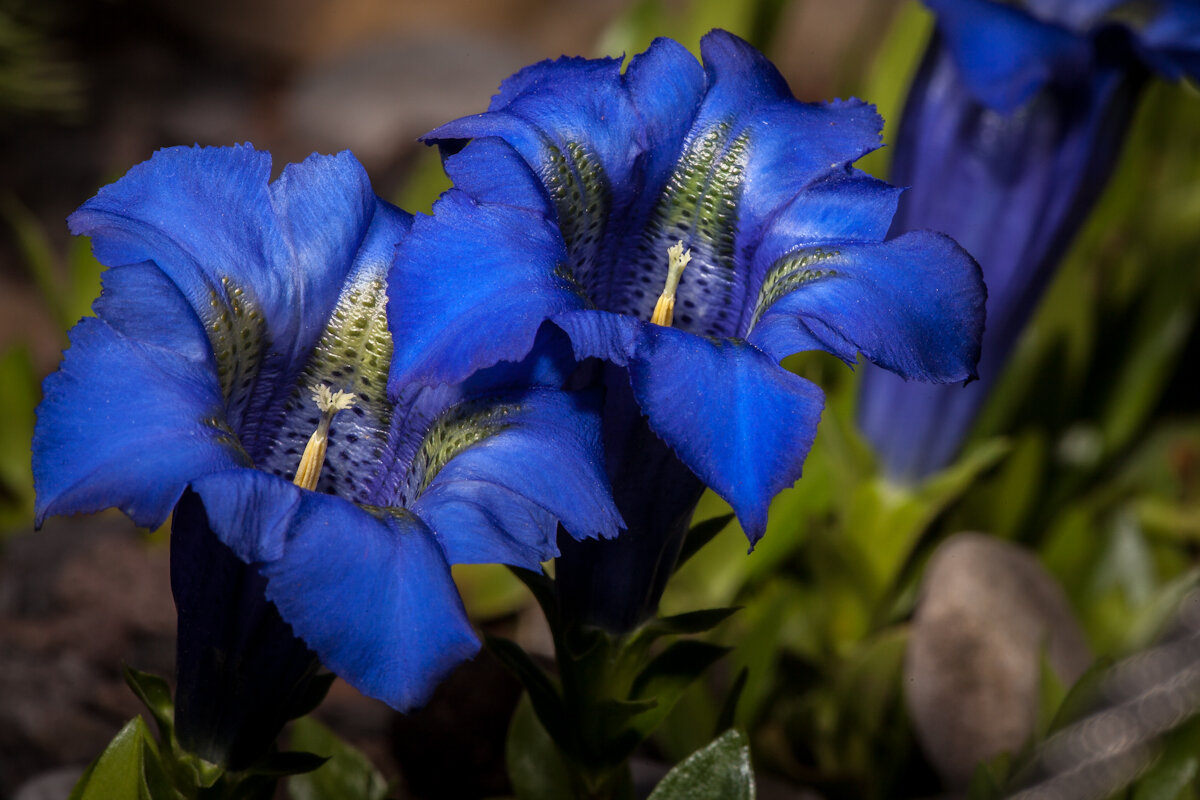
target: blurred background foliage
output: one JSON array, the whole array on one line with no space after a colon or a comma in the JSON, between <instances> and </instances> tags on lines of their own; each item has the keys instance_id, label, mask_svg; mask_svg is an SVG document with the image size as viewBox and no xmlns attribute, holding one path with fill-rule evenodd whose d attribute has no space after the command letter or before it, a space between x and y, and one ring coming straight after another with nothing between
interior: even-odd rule
<instances>
[{"instance_id":1,"label":"blurred background foliage","mask_svg":"<svg viewBox=\"0 0 1200 800\"><path fill-rule=\"evenodd\" d=\"M871 453L853 428L856 374L825 353L794 356L786 365L825 388L828 404L802 480L775 500L768 534L750 556L734 524L679 570L663 601L663 614L729 605L743 606L712 637L735 648L706 681L690 689L660 728L651 755L674 763L708 743L733 684L746 672L735 723L750 734L757 769L831 797L915 797L937 793L938 779L917 744L903 701L905 647L925 565L934 549L956 531L978 531L1029 547L1060 582L1098 660L1110 662L1152 642L1200 574L1200 410L1191 373L1200 355L1196 316L1200 294L1200 95L1192 86L1157 84L1146 92L1115 176L1061 268L959 461L918 488L898 487L878 476ZM67 240L61 216L157 146L197 141L224 144L251 137L283 163L314 149L340 149L369 127L399 141L382 155L363 149L378 192L414 211L427 211L446 182L435 154L410 140L439 120L415 111L400 120L297 118L307 99L323 97L322 80L371 81L345 47L307 55L295 25L277 33L299 39L264 45L253 21L271 18L272 3L255 4L247 22L202 21L154 2L99 2L106 21L63 2L42 5L5 0L0 5L0 171L31 153L58 161L15 170L13 184L0 187L5 317L19 305L37 304L39 323L5 326L0 344L0 533L26 532L33 508L28 448L41 379L99 289L99 268L82 240ZM567 51L594 55L639 52L657 35L675 37L693 49L704 31L721 26L749 39L775 60L804 101L854 95L874 102L892 127L933 23L918 2L794 0L643 0L595 4L583 17L530 0L471 19L479 4L450 2L438 24L400 3L387 12L394 49L406 41L422 53L457 47L470 56L458 74L441 61L375 86L399 106L425 96L399 85L418 81L436 95L441 73L459 90L462 106L442 117L478 110L501 78L525 62ZM501 567L455 567L468 609L480 625L507 630L534 653L547 647L527 591ZM133 100L99 84L128 68L158 65L162 48L189 57L203 49L212 81L172 63L166 78L131 77L148 98L170 96L168 112L135 135L113 130ZM1041 696L1042 737L1068 690L1048 679ZM102 141L84 168L63 149L89 135ZM886 178L887 147L861 161L862 168ZM65 130L58 147L28 148L46 130ZM725 515L724 503L709 494L696 519ZM308 34L321 25L323 3L301 3L312 19ZM359 0L346 6L366 19L379 4ZM94 22L110 41L94 42L79 31ZM345 23L329 34L343 42L358 42ZM483 45L486 27L496 29L505 46ZM132 54L114 56L132 37L139 41ZM328 140L357 124L343 146ZM47 184L72 170L53 196ZM1185 783L1168 796L1196 796ZM295 796L323 796L307 784ZM142 28L115 32L132 19Z\"/></svg>"}]
</instances>

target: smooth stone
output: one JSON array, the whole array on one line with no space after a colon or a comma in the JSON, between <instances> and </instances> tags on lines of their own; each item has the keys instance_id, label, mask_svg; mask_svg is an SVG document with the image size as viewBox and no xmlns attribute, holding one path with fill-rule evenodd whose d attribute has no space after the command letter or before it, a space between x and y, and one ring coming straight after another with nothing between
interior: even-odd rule
<instances>
[{"instance_id":1,"label":"smooth stone","mask_svg":"<svg viewBox=\"0 0 1200 800\"><path fill-rule=\"evenodd\" d=\"M907 705L920 745L950 791L964 791L977 764L1004 753L1018 751L1034 731L1037 718L1043 653L1063 685L1071 686L1093 661L1086 640L1061 587L1029 551L1013 543L976 533L960 533L949 538L933 553L924 576L904 665Z\"/></svg>"}]
</instances>

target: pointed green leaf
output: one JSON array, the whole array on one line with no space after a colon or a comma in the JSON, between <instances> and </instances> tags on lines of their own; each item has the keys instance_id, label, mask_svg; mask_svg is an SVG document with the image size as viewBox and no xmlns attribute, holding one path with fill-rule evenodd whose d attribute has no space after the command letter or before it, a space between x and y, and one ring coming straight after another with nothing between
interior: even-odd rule
<instances>
[{"instance_id":1,"label":"pointed green leaf","mask_svg":"<svg viewBox=\"0 0 1200 800\"><path fill-rule=\"evenodd\" d=\"M569 732L562 696L558 688L548 674L530 658L528 654L515 643L507 639L485 635L485 641L488 648L500 661L524 686L541 723L555 740L566 743Z\"/></svg>"},{"instance_id":2,"label":"pointed green leaf","mask_svg":"<svg viewBox=\"0 0 1200 800\"><path fill-rule=\"evenodd\" d=\"M137 670L124 664L123 671L125 682L153 716L159 728L162 740L167 743L173 740L174 708L170 689L167 681L159 676Z\"/></svg>"},{"instance_id":3,"label":"pointed green leaf","mask_svg":"<svg viewBox=\"0 0 1200 800\"><path fill-rule=\"evenodd\" d=\"M111 800L118 798L133 800L179 800L182 796L170 786L156 746L142 717L135 717L121 729L98 759L84 774L71 793L72 800Z\"/></svg>"},{"instance_id":4,"label":"pointed green leaf","mask_svg":"<svg viewBox=\"0 0 1200 800\"><path fill-rule=\"evenodd\" d=\"M296 767L302 766L300 756L305 757L310 764L314 758L319 760L311 769L300 772L294 769L289 774L287 785L291 800L341 800L346 797L355 800L384 800L388 795L388 784L383 776L360 751L340 739L332 730L305 716L292 725L291 746L307 752L282 753L277 755L289 757Z\"/></svg>"},{"instance_id":5,"label":"pointed green leaf","mask_svg":"<svg viewBox=\"0 0 1200 800\"><path fill-rule=\"evenodd\" d=\"M261 758L244 772L257 776L276 778L306 774L320 769L330 758L310 752L293 751L271 753Z\"/></svg>"},{"instance_id":6,"label":"pointed green leaf","mask_svg":"<svg viewBox=\"0 0 1200 800\"><path fill-rule=\"evenodd\" d=\"M749 669L744 666L737 674L719 713L714 737L719 735L732 728L735 722L737 705L748 681Z\"/></svg>"},{"instance_id":7,"label":"pointed green leaf","mask_svg":"<svg viewBox=\"0 0 1200 800\"><path fill-rule=\"evenodd\" d=\"M675 567L676 571L705 545L728 526L735 519L735 514L730 513L699 522L692 526L687 533L683 543Z\"/></svg>"},{"instance_id":8,"label":"pointed green leaf","mask_svg":"<svg viewBox=\"0 0 1200 800\"><path fill-rule=\"evenodd\" d=\"M1159 758L1133 787L1132 800L1175 800L1179 798L1193 796L1180 794L1188 787L1194 786L1197 774L1200 770L1200 718L1194 718L1168 734L1166 738L1166 744Z\"/></svg>"},{"instance_id":9,"label":"pointed green leaf","mask_svg":"<svg viewBox=\"0 0 1200 800\"><path fill-rule=\"evenodd\" d=\"M670 771L655 788L647 800L755 800L755 788L748 741L744 733L737 730L730 730L705 747L690 756Z\"/></svg>"},{"instance_id":10,"label":"pointed green leaf","mask_svg":"<svg viewBox=\"0 0 1200 800\"><path fill-rule=\"evenodd\" d=\"M671 616L654 618L648 621L637 631L637 635L650 634L656 638L665 635L683 635L704 633L710 630L741 609L741 606L726 607L700 610Z\"/></svg>"},{"instance_id":11,"label":"pointed green leaf","mask_svg":"<svg viewBox=\"0 0 1200 800\"><path fill-rule=\"evenodd\" d=\"M300 696L290 710L291 719L301 718L313 712L324 700L329 690L338 677L333 672L315 674L303 688Z\"/></svg>"},{"instance_id":12,"label":"pointed green leaf","mask_svg":"<svg viewBox=\"0 0 1200 800\"><path fill-rule=\"evenodd\" d=\"M527 693L519 703L511 720L506 741L505 761L513 791L518 800L556 800L574 796L571 774L560 750L541 723Z\"/></svg>"},{"instance_id":13,"label":"pointed green leaf","mask_svg":"<svg viewBox=\"0 0 1200 800\"><path fill-rule=\"evenodd\" d=\"M633 720L635 728L643 738L649 735L670 711L684 691L713 664L732 649L697 640L681 640L672 643L657 656L639 673L634 681L630 694L631 699L654 699L658 704Z\"/></svg>"}]
</instances>

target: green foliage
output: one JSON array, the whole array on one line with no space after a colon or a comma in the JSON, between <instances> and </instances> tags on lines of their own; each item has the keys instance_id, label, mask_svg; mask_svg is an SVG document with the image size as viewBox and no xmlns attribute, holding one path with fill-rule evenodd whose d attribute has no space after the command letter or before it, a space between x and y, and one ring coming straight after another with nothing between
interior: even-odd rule
<instances>
[{"instance_id":1,"label":"green foliage","mask_svg":"<svg viewBox=\"0 0 1200 800\"><path fill-rule=\"evenodd\" d=\"M33 514L34 498L29 449L34 427L34 411L40 395L33 364L27 347L17 345L0 354L0 408L5 409L6 421L0 428L0 532L26 525Z\"/></svg>"},{"instance_id":2,"label":"green foliage","mask_svg":"<svg viewBox=\"0 0 1200 800\"><path fill-rule=\"evenodd\" d=\"M654 789L648 800L754 800L755 786L747 737L740 730L729 730L671 770Z\"/></svg>"},{"instance_id":3,"label":"green foliage","mask_svg":"<svg viewBox=\"0 0 1200 800\"><path fill-rule=\"evenodd\" d=\"M315 753L322 758L322 764L312 770L290 775L287 782L288 794L292 800L384 800L390 791L387 781L361 752L342 741L328 728L309 718L300 718L293 724L291 732L291 746L306 755Z\"/></svg>"},{"instance_id":4,"label":"green foliage","mask_svg":"<svg viewBox=\"0 0 1200 800\"><path fill-rule=\"evenodd\" d=\"M545 729L526 694L519 703L511 720L506 743L506 766L515 796L521 800L555 800L573 795L572 773L555 741Z\"/></svg>"},{"instance_id":5,"label":"green foliage","mask_svg":"<svg viewBox=\"0 0 1200 800\"><path fill-rule=\"evenodd\" d=\"M121 729L105 751L85 772L71 793L69 800L113 800L119 798L133 800L183 800L184 796L173 788L167 777L158 748L144 721L139 717L135 717Z\"/></svg>"}]
</instances>

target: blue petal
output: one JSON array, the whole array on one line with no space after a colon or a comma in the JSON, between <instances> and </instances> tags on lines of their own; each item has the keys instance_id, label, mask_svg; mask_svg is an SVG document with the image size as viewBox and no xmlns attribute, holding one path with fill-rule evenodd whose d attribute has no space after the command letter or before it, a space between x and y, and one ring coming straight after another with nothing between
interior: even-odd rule
<instances>
[{"instance_id":1,"label":"blue petal","mask_svg":"<svg viewBox=\"0 0 1200 800\"><path fill-rule=\"evenodd\" d=\"M648 319L662 285L668 247L682 240L693 256L680 284L677 297L677 325L692 332L719 337L739 335L738 321L753 280L747 267L767 225L804 189L834 173L844 174L846 165L878 146L881 121L872 108L856 101L811 106L794 100L775 68L749 44L723 31L713 31L701 43L709 87L668 182L656 197L658 203L640 235L631 237L613 266L608 298L597 299L600 307Z\"/></svg>"},{"instance_id":2,"label":"blue petal","mask_svg":"<svg viewBox=\"0 0 1200 800\"><path fill-rule=\"evenodd\" d=\"M657 38L646 51L632 57L624 76L630 96L645 130L645 151L641 157L643 161L639 204L631 214L632 219L640 221L649 213L680 157L683 144L705 93L705 76L702 67L683 46L670 39Z\"/></svg>"},{"instance_id":3,"label":"blue petal","mask_svg":"<svg viewBox=\"0 0 1200 800\"><path fill-rule=\"evenodd\" d=\"M1016 7L987 0L926 0L938 16L938 25L969 89L980 102L1002 113L1011 112L1026 102L1049 81L1068 82L1085 75L1092 62L1086 38L1058 26L1042 22Z\"/></svg>"},{"instance_id":4,"label":"blue petal","mask_svg":"<svg viewBox=\"0 0 1200 800\"><path fill-rule=\"evenodd\" d=\"M1002 115L981 104L964 83L953 57L936 36L914 80L899 131L893 163L893 180L912 187L901 199L892 234L933 227L950 235L979 261L988 287L987 321L978 368L979 380L969 386L939 388L910 385L868 369L862 385L859 416L861 428L876 447L891 478L901 480L919 479L946 465L956 452L1053 272L1111 172L1143 84L1142 74L1119 66L1097 69L1080 83L1046 88L1018 114Z\"/></svg>"},{"instance_id":5,"label":"blue petal","mask_svg":"<svg viewBox=\"0 0 1200 800\"><path fill-rule=\"evenodd\" d=\"M136 324L123 312L117 321L126 331L145 335L150 344L142 344L120 334L97 318L85 319L71 331L72 344L60 370L46 379L33 442L33 467L37 492L36 525L49 515L99 511L110 506L120 508L138 524L150 528L162 525L190 479L209 472L249 463L236 438L223 423L223 400L207 359L180 357L180 351L197 354L196 332L185 317L177 322L163 317L156 328L148 317ZM140 268L147 293L141 299L170 301L170 293ZM113 311L116 294L98 304ZM106 283L110 288L133 276L126 275Z\"/></svg>"},{"instance_id":6,"label":"blue petal","mask_svg":"<svg viewBox=\"0 0 1200 800\"><path fill-rule=\"evenodd\" d=\"M1158 14L1146 25L1136 32L1135 45L1151 67L1170 80L1178 79L1182 74L1200 80L1200 6L1192 0L1166 0L1158 5Z\"/></svg>"},{"instance_id":7,"label":"blue petal","mask_svg":"<svg viewBox=\"0 0 1200 800\"><path fill-rule=\"evenodd\" d=\"M172 148L160 151L83 205L69 220L73 233L91 235L96 256L111 268L153 262L177 285L216 343L224 336L248 335L245 357L255 363L228 363L224 371L239 378L226 387L233 400L228 421L240 432L240 411L252 402L248 396L262 371L290 392L290 385L323 327L374 214L377 205L362 167L348 152L334 157L313 156L301 164L289 165L275 184L269 186L270 156L246 146L230 148ZM262 363L274 363L270 370L260 369ZM237 361L237 352L224 358Z\"/></svg>"},{"instance_id":8,"label":"blue petal","mask_svg":"<svg viewBox=\"0 0 1200 800\"><path fill-rule=\"evenodd\" d=\"M478 370L503 361L521 361L530 350L543 320L555 313L588 305L568 273L556 268L566 263L566 252L556 226L541 215L508 206L477 205L461 191L450 190L434 206L434 216L419 218L398 251L396 267L389 276L388 317L395 344L388 390L395 396L409 383L459 383Z\"/></svg>"},{"instance_id":9,"label":"blue petal","mask_svg":"<svg viewBox=\"0 0 1200 800\"><path fill-rule=\"evenodd\" d=\"M823 401L818 387L789 373L762 352L740 340L707 338L608 312L584 311L559 316L554 321L571 335L578 357L599 357L627 367L634 396L650 427L694 474L732 505L752 545L764 533L770 499L797 480L812 442Z\"/></svg>"},{"instance_id":10,"label":"blue petal","mask_svg":"<svg viewBox=\"0 0 1200 800\"><path fill-rule=\"evenodd\" d=\"M554 524L537 507L553 515L574 538L615 536L621 519L613 505L601 453L598 398L590 393L569 393L545 389L529 389L467 402L445 410L433 424L443 426L438 436L450 450L463 441L466 446L438 458L446 461L433 477L421 476L428 486L410 507L438 533L452 563L476 559L481 552L509 552L500 562L530 566L556 555ZM456 497L474 506L489 498L499 501L492 509L497 524L476 530L458 529L448 525L465 513L447 509L448 501ZM480 482L502 488L507 494L480 492ZM527 511L518 507L517 498L534 508ZM489 544L470 541L481 537L493 540Z\"/></svg>"},{"instance_id":11,"label":"blue petal","mask_svg":"<svg viewBox=\"0 0 1200 800\"><path fill-rule=\"evenodd\" d=\"M242 560L256 565L267 581L266 595L296 632L320 657L323 663L356 688L403 711L424 703L436 686L457 664L477 653L478 645L452 581L444 554L430 530L410 513L386 508L373 514L337 497L304 491L276 477L254 470L232 470L208 475L192 484L204 503L212 529Z\"/></svg>"},{"instance_id":12,"label":"blue petal","mask_svg":"<svg viewBox=\"0 0 1200 800\"><path fill-rule=\"evenodd\" d=\"M737 207L738 231L743 248L758 240L760 230L777 210L810 183L879 147L882 120L871 106L856 100L817 104L796 101L773 65L749 44L727 32L717 30L705 36L700 45L710 87L693 130L693 136L723 121L731 124L727 139L732 142L743 136L748 137L743 190Z\"/></svg>"},{"instance_id":13,"label":"blue petal","mask_svg":"<svg viewBox=\"0 0 1200 800\"><path fill-rule=\"evenodd\" d=\"M544 186L515 149L502 139L493 137L472 141L460 151L444 158L444 168L455 188L468 194L475 202L509 206L553 218L556 213Z\"/></svg>"},{"instance_id":14,"label":"blue petal","mask_svg":"<svg viewBox=\"0 0 1200 800\"><path fill-rule=\"evenodd\" d=\"M629 372L634 394L651 427L704 483L731 504L752 546L765 533L769 500L798 480L815 434L823 403L822 394L815 385L788 372L761 351L739 340L713 340L646 323Z\"/></svg>"},{"instance_id":15,"label":"blue petal","mask_svg":"<svg viewBox=\"0 0 1200 800\"><path fill-rule=\"evenodd\" d=\"M773 263L759 296L756 318L746 338L777 360L800 350L823 349L853 364L859 351L879 365L906 378L937 382L963 381L974 376L983 331L985 292L979 268L966 252L946 236L920 230L884 243L831 243L778 254L760 252L760 257Z\"/></svg>"},{"instance_id":16,"label":"blue petal","mask_svg":"<svg viewBox=\"0 0 1200 800\"><path fill-rule=\"evenodd\" d=\"M891 225L902 190L854 169L840 172L834 172L803 190L780 210L764 232L755 254L759 258L751 263L761 271L764 253L778 253L797 246L819 244L830 241L850 241L879 242L885 238ZM752 274L753 284L760 284L766 274L759 271ZM753 312L753 306L749 306L746 312Z\"/></svg>"},{"instance_id":17,"label":"blue petal","mask_svg":"<svg viewBox=\"0 0 1200 800\"><path fill-rule=\"evenodd\" d=\"M458 480L433 484L414 502L413 511L436 532L450 563L497 563L536 569L540 563L557 555L555 540L557 522L552 514L531 502L524 496L488 481Z\"/></svg>"},{"instance_id":18,"label":"blue petal","mask_svg":"<svg viewBox=\"0 0 1200 800\"><path fill-rule=\"evenodd\" d=\"M578 148L599 164L612 191L629 193L636 155L644 148L644 131L629 99L621 75L621 58L589 59L564 57L554 61L543 61L525 68L502 83L487 112L450 122L421 137L427 143L445 143L492 136L502 138L514 147L548 185L562 169L572 170L580 166L571 150Z\"/></svg>"}]
</instances>

